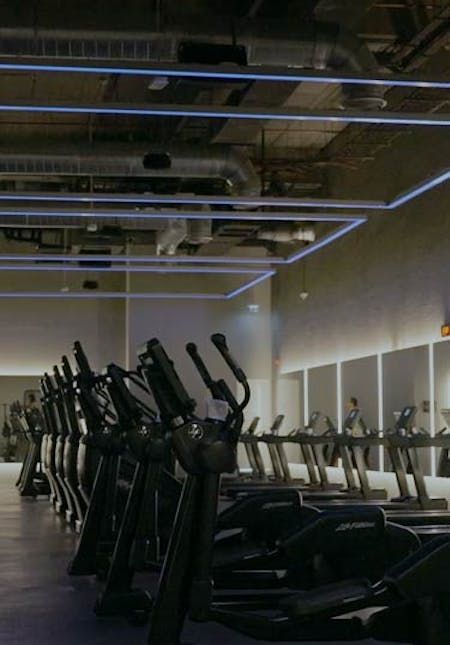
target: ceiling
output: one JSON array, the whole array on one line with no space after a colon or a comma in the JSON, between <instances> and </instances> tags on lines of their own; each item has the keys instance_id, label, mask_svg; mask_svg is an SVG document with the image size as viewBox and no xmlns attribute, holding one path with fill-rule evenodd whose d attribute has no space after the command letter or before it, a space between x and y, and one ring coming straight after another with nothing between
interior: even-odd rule
<instances>
[{"instance_id":1,"label":"ceiling","mask_svg":"<svg viewBox=\"0 0 450 645\"><path fill-rule=\"evenodd\" d=\"M60 11L61 3L49 0L31 3L0 2L0 269L0 294L13 292L97 295L103 293L230 297L270 275L279 263L295 261L364 223L362 210L334 208L330 203L329 172L336 167L350 172L373 161L381 150L394 145L415 126L348 123L334 120L300 120L281 118L286 114L370 115L375 114L439 114L448 112L449 89L321 82L263 81L241 75L234 78L197 78L171 74L173 69L263 72L275 71L327 73L362 78L428 74L446 80L450 66L450 0L306 0L186 1L77 2ZM193 107L250 114L252 118L230 118L136 114L136 108L157 109ZM96 66L96 71L68 71L67 66ZM123 114L98 114L99 108ZM131 272L129 255L138 257ZM202 204L188 200L203 195ZM160 271L164 267L178 267L176 271ZM367 195L367 199L391 197Z\"/></svg>"}]
</instances>

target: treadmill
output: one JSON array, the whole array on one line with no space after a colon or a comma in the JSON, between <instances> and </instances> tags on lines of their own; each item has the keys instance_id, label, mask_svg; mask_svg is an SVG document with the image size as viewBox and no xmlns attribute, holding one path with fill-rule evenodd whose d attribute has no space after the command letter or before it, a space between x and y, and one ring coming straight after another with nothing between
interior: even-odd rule
<instances>
[{"instance_id":1,"label":"treadmill","mask_svg":"<svg viewBox=\"0 0 450 645\"><path fill-rule=\"evenodd\" d=\"M347 488L343 488L340 484L331 484L328 480L325 463L323 456L323 446L332 442L338 442L341 435L334 429L333 433L327 432L320 435L311 434L320 417L320 413L316 411L310 419L313 427L302 432L297 431L293 434L282 436L272 433L245 439L253 443L253 452L259 462L262 458L258 443L263 442L268 446L274 467L274 480L260 483L254 482L250 485L239 482L224 482L222 489L225 494L231 497L256 492L264 492L278 487L299 490L307 501L313 501L324 500L331 501L337 498L347 501L354 501L362 499L366 494L369 499L387 499L386 490L372 491L368 485L364 489L358 485L353 474L351 456L345 443L339 443L339 451L344 463L344 469L346 474ZM317 484L312 486L301 480L292 479L284 446L288 443L294 443L303 448L302 452L306 457L306 463L310 478ZM344 421L344 428L347 433L351 433L359 417L359 410L352 410ZM316 478L314 460L318 467L320 482ZM369 497L368 489L373 497Z\"/></svg>"},{"instance_id":2,"label":"treadmill","mask_svg":"<svg viewBox=\"0 0 450 645\"><path fill-rule=\"evenodd\" d=\"M403 410L392 431L388 431L382 436L372 432L369 436L349 438L353 449L358 448L354 454L363 453L364 448L369 445L385 446L388 450L390 455L400 492L400 496L389 501L379 502L367 500L361 501L362 505L379 505L386 511L387 519L402 525L407 525L418 533L422 539L428 539L441 533L447 533L450 529L450 514L447 510L447 500L442 498L429 498L417 451L420 448L435 446L450 448L450 435L431 437L423 431L414 430L413 425L416 410L415 406L406 406ZM338 508L344 502L337 500L334 502L318 501L316 505L320 508L327 509ZM407 468L408 464L415 483L417 495L411 493L407 476ZM356 465L360 461L356 458Z\"/></svg>"},{"instance_id":3,"label":"treadmill","mask_svg":"<svg viewBox=\"0 0 450 645\"><path fill-rule=\"evenodd\" d=\"M292 480L289 471L286 455L281 455L277 449L277 443L286 439L277 435L285 415L277 415L268 433L258 435L248 432L240 437L240 441L245 445L247 456L253 472L257 469L258 477L247 480L223 478L222 483L222 494L232 498L241 495L270 491L277 489L291 489L300 490L305 481L301 479ZM266 443L273 470L273 475L268 475L265 468L264 461L260 448L259 443Z\"/></svg>"},{"instance_id":4,"label":"treadmill","mask_svg":"<svg viewBox=\"0 0 450 645\"><path fill-rule=\"evenodd\" d=\"M442 477L450 477L450 447L446 447L442 447L440 452L437 469L437 476ZM447 436L450 438L450 408L442 408L440 412L446 423L446 427L439 431L436 436Z\"/></svg>"}]
</instances>

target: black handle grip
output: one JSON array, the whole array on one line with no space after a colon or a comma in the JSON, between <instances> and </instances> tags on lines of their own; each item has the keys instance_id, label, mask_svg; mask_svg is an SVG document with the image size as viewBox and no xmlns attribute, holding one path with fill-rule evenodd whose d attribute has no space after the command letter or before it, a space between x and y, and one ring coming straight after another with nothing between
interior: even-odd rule
<instances>
[{"instance_id":1,"label":"black handle grip","mask_svg":"<svg viewBox=\"0 0 450 645\"><path fill-rule=\"evenodd\" d=\"M63 372L68 382L71 382L73 378L73 373L67 356L63 354L62 359L62 366Z\"/></svg>"},{"instance_id":2,"label":"black handle grip","mask_svg":"<svg viewBox=\"0 0 450 645\"><path fill-rule=\"evenodd\" d=\"M80 373L84 376L88 377L92 375L92 371L85 353L79 341L74 341L73 351Z\"/></svg>"},{"instance_id":3,"label":"black handle grip","mask_svg":"<svg viewBox=\"0 0 450 645\"><path fill-rule=\"evenodd\" d=\"M186 350L189 355L194 363L202 379L207 387L210 387L213 382L213 380L206 366L198 352L197 346L194 342L189 342L186 346Z\"/></svg>"},{"instance_id":4,"label":"black handle grip","mask_svg":"<svg viewBox=\"0 0 450 645\"><path fill-rule=\"evenodd\" d=\"M216 333L211 336L211 340L220 353L238 381L241 383L245 383L247 380L244 372L239 366L232 356L228 348L225 336L220 333Z\"/></svg>"}]
</instances>

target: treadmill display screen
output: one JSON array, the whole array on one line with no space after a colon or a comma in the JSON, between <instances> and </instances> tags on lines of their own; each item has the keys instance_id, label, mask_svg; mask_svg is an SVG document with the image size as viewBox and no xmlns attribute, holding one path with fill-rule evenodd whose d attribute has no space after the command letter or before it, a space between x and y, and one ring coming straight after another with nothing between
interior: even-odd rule
<instances>
[{"instance_id":1,"label":"treadmill display screen","mask_svg":"<svg viewBox=\"0 0 450 645\"><path fill-rule=\"evenodd\" d=\"M396 424L397 428L401 428L405 429L409 428L413 421L416 411L416 406L408 406L403 409L399 418Z\"/></svg>"},{"instance_id":2,"label":"treadmill display screen","mask_svg":"<svg viewBox=\"0 0 450 645\"><path fill-rule=\"evenodd\" d=\"M352 429L358 419L359 415L360 412L358 408L353 408L348 414L343 424L344 428L347 428Z\"/></svg>"}]
</instances>

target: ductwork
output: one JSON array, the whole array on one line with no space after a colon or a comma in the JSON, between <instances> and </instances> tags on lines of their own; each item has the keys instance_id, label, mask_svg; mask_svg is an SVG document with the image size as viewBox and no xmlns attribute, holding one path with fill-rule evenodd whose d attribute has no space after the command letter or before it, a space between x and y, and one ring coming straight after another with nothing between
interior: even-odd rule
<instances>
[{"instance_id":1,"label":"ductwork","mask_svg":"<svg viewBox=\"0 0 450 645\"><path fill-rule=\"evenodd\" d=\"M314 242L316 238L315 232L312 227L304 227L294 228L287 226L285 227L279 227L275 229L264 229L258 232L256 236L260 240L265 240L275 242L290 242L295 241Z\"/></svg>"},{"instance_id":2,"label":"ductwork","mask_svg":"<svg viewBox=\"0 0 450 645\"><path fill-rule=\"evenodd\" d=\"M189 27L143 33L96 32L36 29L0 29L0 56L43 57L50 59L82 59L133 62L187 62L191 63L220 62L237 62L251 66L288 66L293 68L343 70L350 72L378 72L379 68L376 59L362 40L336 23L316 22L300 24L294 22L252 20L233 24L233 29L224 28L224 21L214 27L216 19L205 16L203 29L200 24ZM346 107L382 108L385 104L382 86L344 85L343 89ZM206 53L207 59L202 58L202 44L210 46ZM213 46L217 49L214 55Z\"/></svg>"},{"instance_id":3,"label":"ductwork","mask_svg":"<svg viewBox=\"0 0 450 645\"><path fill-rule=\"evenodd\" d=\"M143 166L152 176L177 177L220 177L226 180L234 194L250 197L260 196L261 192L260 180L249 158L236 148L225 146L214 146L204 147L198 146L186 148L177 147L155 148L147 152L143 159Z\"/></svg>"},{"instance_id":4,"label":"ductwork","mask_svg":"<svg viewBox=\"0 0 450 645\"><path fill-rule=\"evenodd\" d=\"M162 231L158 231L156 237L156 251L157 255L175 255L179 245L186 238L187 232L187 224L185 219L173 219L168 220L166 228Z\"/></svg>"},{"instance_id":5,"label":"ductwork","mask_svg":"<svg viewBox=\"0 0 450 645\"><path fill-rule=\"evenodd\" d=\"M115 152L103 153L101 147L95 147L87 152L75 147L70 151L70 146L65 148L64 154L51 152L35 154L29 152L21 154L0 151L0 174L25 175L76 175L126 177L179 177L202 178L222 178L227 182L233 194L251 197L260 196L260 180L251 162L245 154L236 148L218 145L210 146L173 146L161 148L142 149L132 154L124 154L119 146Z\"/></svg>"}]
</instances>

